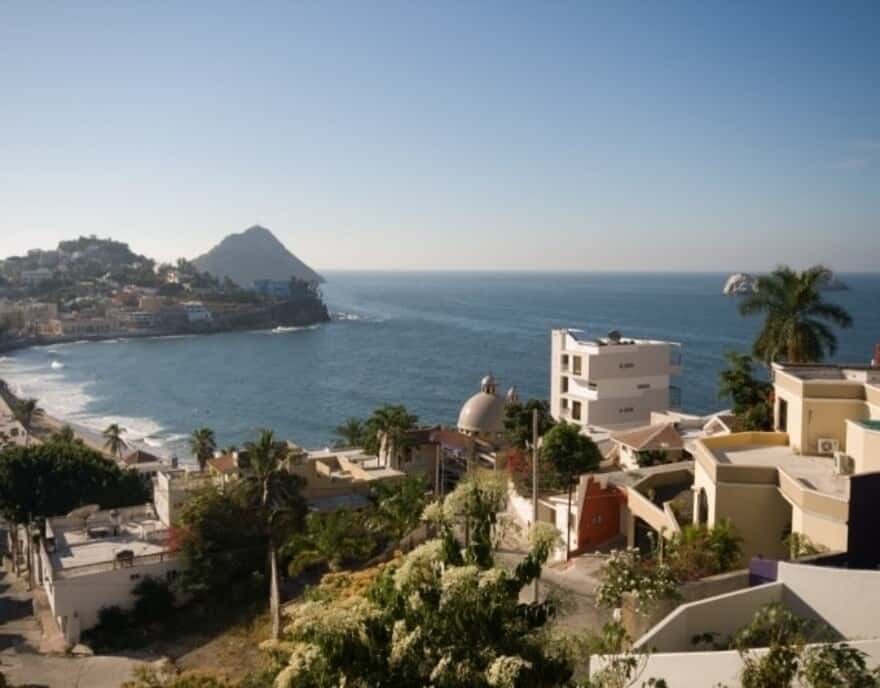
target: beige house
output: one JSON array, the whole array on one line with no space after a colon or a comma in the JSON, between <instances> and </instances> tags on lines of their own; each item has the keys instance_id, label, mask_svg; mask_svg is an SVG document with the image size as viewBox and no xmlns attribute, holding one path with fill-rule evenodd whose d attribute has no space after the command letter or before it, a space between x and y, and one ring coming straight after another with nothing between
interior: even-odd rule
<instances>
[{"instance_id":1,"label":"beige house","mask_svg":"<svg viewBox=\"0 0 880 688\"><path fill-rule=\"evenodd\" d=\"M616 331L595 339L585 338L580 330L560 329L551 331L551 413L555 419L575 423L589 430L596 428L617 429L649 424L652 412L663 412L680 405L680 390L670 384L671 377L681 373L681 347L678 343L623 337Z\"/></svg>"},{"instance_id":2,"label":"beige house","mask_svg":"<svg viewBox=\"0 0 880 688\"><path fill-rule=\"evenodd\" d=\"M830 365L795 365L773 364L776 432L743 432L704 438L694 444L695 470L693 520L711 525L729 518L743 537L743 555L783 558L789 553L785 538L790 532L804 536L812 543L830 551L848 552L856 558L870 545L865 514L874 514L880 465L880 369Z\"/></svg>"},{"instance_id":3,"label":"beige house","mask_svg":"<svg viewBox=\"0 0 880 688\"><path fill-rule=\"evenodd\" d=\"M684 451L684 442L681 434L673 423L656 424L610 434L615 447L613 453L620 467L625 470L636 470L641 467L657 464L680 461Z\"/></svg>"},{"instance_id":4,"label":"beige house","mask_svg":"<svg viewBox=\"0 0 880 688\"><path fill-rule=\"evenodd\" d=\"M847 424L868 420L880 420L880 368L870 366L808 365L773 364L773 379L775 396L774 419L776 429L789 434L792 450L806 454L832 455L837 451L847 451ZM876 458L880 469L880 457Z\"/></svg>"}]
</instances>

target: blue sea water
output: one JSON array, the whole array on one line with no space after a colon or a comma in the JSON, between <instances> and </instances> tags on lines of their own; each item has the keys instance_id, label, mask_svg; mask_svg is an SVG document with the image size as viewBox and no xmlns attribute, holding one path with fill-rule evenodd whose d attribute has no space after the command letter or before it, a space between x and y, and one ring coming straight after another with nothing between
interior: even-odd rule
<instances>
[{"instance_id":1,"label":"blue sea water","mask_svg":"<svg viewBox=\"0 0 880 688\"><path fill-rule=\"evenodd\" d=\"M684 371L680 381L685 411L702 413L725 407L717 396L717 379L725 350L747 351L761 320L742 318L737 311L738 298L721 295L725 274L569 273L401 273L331 272L323 291L334 321L320 326L277 333L262 331L201 336L122 340L33 348L0 359L0 374L22 393L36 397L47 410L97 432L114 420L126 428L129 438L167 454L187 455L186 438L193 428L206 425L215 429L220 445L242 444L264 426L304 446L317 447L333 442L333 428L350 416L364 417L382 403L403 403L424 422L454 423L461 403L477 390L480 378L491 370L503 388L515 384L523 397L546 397L549 392L549 331L556 327L579 327L596 336L617 328L627 335L674 340L683 344ZM837 360L867 362L880 335L880 275L844 275L852 290L826 296L848 308L855 320L854 328L841 332Z\"/></svg>"}]
</instances>

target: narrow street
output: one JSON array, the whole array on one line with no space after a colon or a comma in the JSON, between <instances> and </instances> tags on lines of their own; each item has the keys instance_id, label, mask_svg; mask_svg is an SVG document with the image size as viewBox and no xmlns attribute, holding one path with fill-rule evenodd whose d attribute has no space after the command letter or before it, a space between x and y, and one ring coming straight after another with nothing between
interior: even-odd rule
<instances>
[{"instance_id":1,"label":"narrow street","mask_svg":"<svg viewBox=\"0 0 880 688\"><path fill-rule=\"evenodd\" d=\"M80 657L52 654L40 654L40 648L47 645L39 623L34 614L33 595L27 590L25 583L6 570L0 569L0 670L12 685L45 688L116 688L129 678L134 667L142 663L137 660L121 657L98 656ZM0 530L0 536L5 543L5 531Z\"/></svg>"}]
</instances>

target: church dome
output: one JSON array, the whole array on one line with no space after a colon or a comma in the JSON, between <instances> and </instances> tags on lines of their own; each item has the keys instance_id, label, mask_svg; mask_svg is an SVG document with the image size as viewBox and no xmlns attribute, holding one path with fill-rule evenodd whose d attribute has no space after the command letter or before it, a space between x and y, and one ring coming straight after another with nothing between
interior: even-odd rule
<instances>
[{"instance_id":1,"label":"church dome","mask_svg":"<svg viewBox=\"0 0 880 688\"><path fill-rule=\"evenodd\" d=\"M469 398L462 407L458 419L458 429L463 432L491 435L503 432L505 400L496 394L495 379L490 375L482 380L481 391Z\"/></svg>"}]
</instances>

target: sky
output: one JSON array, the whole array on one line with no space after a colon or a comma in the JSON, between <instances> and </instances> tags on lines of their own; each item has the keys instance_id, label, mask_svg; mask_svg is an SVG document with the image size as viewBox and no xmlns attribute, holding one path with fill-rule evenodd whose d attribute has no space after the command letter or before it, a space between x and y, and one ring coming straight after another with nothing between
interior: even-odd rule
<instances>
[{"instance_id":1,"label":"sky","mask_svg":"<svg viewBox=\"0 0 880 688\"><path fill-rule=\"evenodd\" d=\"M317 269L662 270L762 270L783 262L799 268L821 261L840 271L878 271L880 262L880 3L874 2L433 2L188 2L22 3L0 0L0 257L85 234L111 236L156 259L197 256L228 234L258 223L270 228L294 253Z\"/></svg>"}]
</instances>

